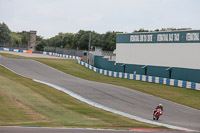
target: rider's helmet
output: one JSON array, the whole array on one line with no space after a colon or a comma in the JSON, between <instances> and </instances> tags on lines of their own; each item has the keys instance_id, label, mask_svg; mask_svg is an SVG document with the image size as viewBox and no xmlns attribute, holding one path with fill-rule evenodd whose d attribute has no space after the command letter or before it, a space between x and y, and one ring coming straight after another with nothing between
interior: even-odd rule
<instances>
[{"instance_id":1,"label":"rider's helmet","mask_svg":"<svg viewBox=\"0 0 200 133\"><path fill-rule=\"evenodd\" d=\"M160 102L159 107L162 107L162 104Z\"/></svg>"}]
</instances>

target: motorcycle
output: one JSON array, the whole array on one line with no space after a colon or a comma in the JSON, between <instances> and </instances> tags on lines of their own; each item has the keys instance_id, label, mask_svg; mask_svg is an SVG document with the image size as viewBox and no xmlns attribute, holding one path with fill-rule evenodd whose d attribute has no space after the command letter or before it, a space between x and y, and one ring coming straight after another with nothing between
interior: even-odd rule
<instances>
[{"instance_id":1,"label":"motorcycle","mask_svg":"<svg viewBox=\"0 0 200 133\"><path fill-rule=\"evenodd\" d=\"M153 120L158 120L159 118L162 114L163 113L161 109L156 109L155 113L153 115Z\"/></svg>"}]
</instances>

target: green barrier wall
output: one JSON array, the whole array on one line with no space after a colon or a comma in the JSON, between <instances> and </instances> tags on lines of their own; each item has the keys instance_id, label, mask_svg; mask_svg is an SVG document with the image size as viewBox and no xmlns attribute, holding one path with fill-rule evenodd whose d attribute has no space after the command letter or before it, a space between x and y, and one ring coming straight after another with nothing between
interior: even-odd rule
<instances>
[{"instance_id":1,"label":"green barrier wall","mask_svg":"<svg viewBox=\"0 0 200 133\"><path fill-rule=\"evenodd\" d=\"M125 67L126 68L125 71L127 73L132 73L136 72L136 74L146 75L145 74L145 69L143 69L141 68L145 65L136 65L130 64L126 64Z\"/></svg>"},{"instance_id":2,"label":"green barrier wall","mask_svg":"<svg viewBox=\"0 0 200 133\"><path fill-rule=\"evenodd\" d=\"M103 56L95 56L94 65L95 67L103 69L117 72L121 72L132 73L136 72L136 74L146 75L160 77L166 78L170 78L175 79L188 81L200 83L200 69L193 69L179 68L172 67L169 72L168 68L170 67L152 66L148 66L144 67L144 65L129 64L117 63L113 62L115 61L108 61L108 59L107 58L103 58ZM170 76L170 72L171 70L171 74Z\"/></svg>"},{"instance_id":3,"label":"green barrier wall","mask_svg":"<svg viewBox=\"0 0 200 133\"><path fill-rule=\"evenodd\" d=\"M172 68L172 77L173 79L177 79L189 81L200 83L200 69L193 69L179 68Z\"/></svg>"},{"instance_id":4,"label":"green barrier wall","mask_svg":"<svg viewBox=\"0 0 200 133\"><path fill-rule=\"evenodd\" d=\"M160 77L170 78L169 75L170 72L166 70L170 67L153 66L148 66L147 69L147 75L153 76Z\"/></svg>"},{"instance_id":5,"label":"green barrier wall","mask_svg":"<svg viewBox=\"0 0 200 133\"><path fill-rule=\"evenodd\" d=\"M116 62L112 61L108 61L108 59L107 58L103 58L103 56L95 56L94 62L94 66L98 68L102 68L103 69L112 71L116 71L116 66L113 64Z\"/></svg>"}]
</instances>

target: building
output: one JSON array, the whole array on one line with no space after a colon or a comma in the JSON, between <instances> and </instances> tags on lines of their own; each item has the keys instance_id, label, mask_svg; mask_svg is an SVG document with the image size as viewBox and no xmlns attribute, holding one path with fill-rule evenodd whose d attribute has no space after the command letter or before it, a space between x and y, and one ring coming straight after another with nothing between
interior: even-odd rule
<instances>
[{"instance_id":1,"label":"building","mask_svg":"<svg viewBox=\"0 0 200 133\"><path fill-rule=\"evenodd\" d=\"M36 41L36 31L30 31L30 40L28 45L28 49L32 51L33 52L37 51L36 50L36 44L37 46Z\"/></svg>"},{"instance_id":2,"label":"building","mask_svg":"<svg viewBox=\"0 0 200 133\"><path fill-rule=\"evenodd\" d=\"M157 32L139 33L121 34L117 34L116 41L116 64L121 64L124 68L123 72L130 73L135 73L145 75L161 77L170 78L188 81L196 82L200 83L200 60L199 62L200 56L200 30L186 30L184 31L177 31Z\"/></svg>"},{"instance_id":3,"label":"building","mask_svg":"<svg viewBox=\"0 0 200 133\"><path fill-rule=\"evenodd\" d=\"M176 67L196 69L200 69L200 60L199 62L200 56L200 30L189 30L187 31L162 32L144 33L119 34L117 35L116 46L116 62L119 63L135 64L142 65L165 66L170 67Z\"/></svg>"}]
</instances>

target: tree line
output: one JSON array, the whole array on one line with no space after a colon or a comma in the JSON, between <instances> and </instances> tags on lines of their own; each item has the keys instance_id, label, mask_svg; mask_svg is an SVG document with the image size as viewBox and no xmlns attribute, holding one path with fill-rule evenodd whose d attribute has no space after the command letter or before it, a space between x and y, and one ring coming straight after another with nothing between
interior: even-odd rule
<instances>
[{"instance_id":1,"label":"tree line","mask_svg":"<svg viewBox=\"0 0 200 133\"><path fill-rule=\"evenodd\" d=\"M37 42L37 46L36 49L40 51L43 50L44 46L58 47L62 48L73 49L88 50L89 38L90 33L91 35L91 43L90 41L91 46L97 46L102 48L103 50L108 51L113 51L116 47L116 34L119 32L107 32L104 34L100 34L94 31L89 31L81 30L77 33L62 33L62 32L55 36L48 39L44 39L43 37L37 35L36 38ZM20 32L12 32L9 28L5 23L0 23L0 46L8 47L23 48L27 48L30 37L30 36L29 32L24 31Z\"/></svg>"},{"instance_id":2,"label":"tree line","mask_svg":"<svg viewBox=\"0 0 200 133\"><path fill-rule=\"evenodd\" d=\"M20 32L12 32L9 28L5 23L0 23L0 46L9 47L22 48L26 48L28 47L28 43L30 39L30 35L29 32L24 31ZM41 36L37 36L37 40L40 41L44 40L43 39Z\"/></svg>"},{"instance_id":3,"label":"tree line","mask_svg":"<svg viewBox=\"0 0 200 133\"><path fill-rule=\"evenodd\" d=\"M109 31L103 34L100 34L94 31L89 31L81 30L77 33L62 33L62 32L55 36L48 39L44 39L43 37L37 35L36 37L37 43L37 47L35 48L39 51L43 51L44 47L47 46L65 48L69 49L73 49L88 50L89 45L89 39L91 40L90 45L91 46L95 46L100 47L105 51L112 51L116 49L116 34L119 33L124 33L122 32L114 32ZM30 37L29 32L24 31L20 32L12 32L9 28L5 23L0 23L0 46L8 47L23 48L28 48L28 44ZM138 30L134 30L134 32L148 32L161 31L165 31L169 29L162 28L161 30L157 29L153 31L146 30L142 28ZM179 30L181 29L176 29L174 28L170 30Z\"/></svg>"},{"instance_id":4,"label":"tree line","mask_svg":"<svg viewBox=\"0 0 200 133\"><path fill-rule=\"evenodd\" d=\"M91 41L90 43L92 47L93 46L101 47L103 50L108 51L113 51L116 47L116 34L119 32L107 32L104 34L100 34L94 31L87 31L81 30L77 33L60 33L57 35L49 39L43 40L39 45L40 47L45 46L60 47L62 48L73 49L88 50L89 38ZM91 40L90 38L91 36Z\"/></svg>"}]
</instances>

